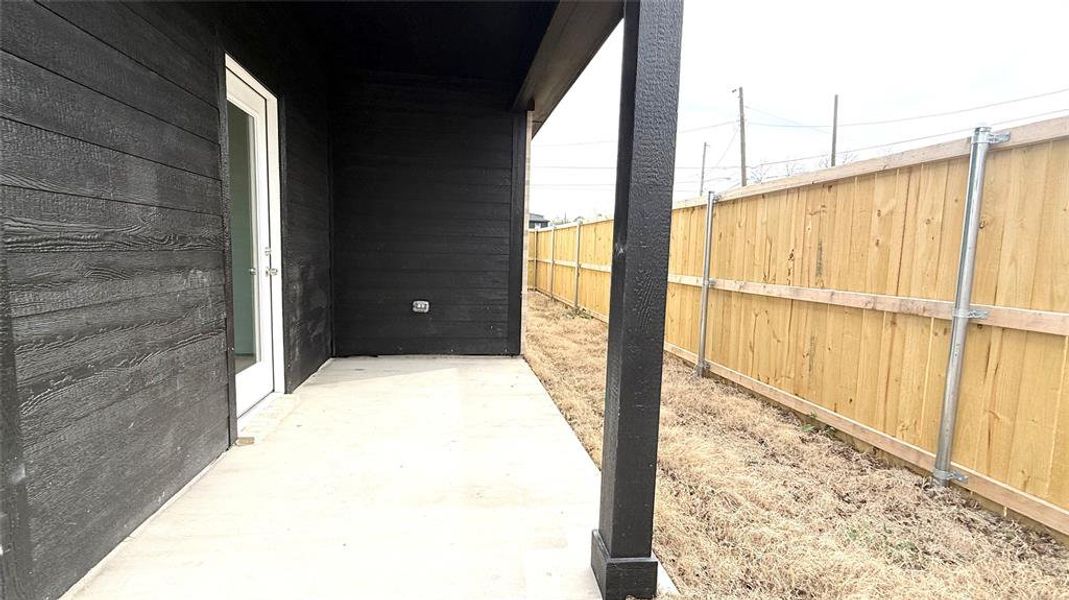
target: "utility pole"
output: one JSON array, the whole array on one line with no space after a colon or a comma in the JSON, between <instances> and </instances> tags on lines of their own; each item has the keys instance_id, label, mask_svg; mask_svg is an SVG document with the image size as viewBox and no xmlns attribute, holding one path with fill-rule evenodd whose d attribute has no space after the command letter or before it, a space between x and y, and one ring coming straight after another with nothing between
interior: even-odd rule
<instances>
[{"instance_id":1,"label":"utility pole","mask_svg":"<svg viewBox=\"0 0 1069 600\"><path fill-rule=\"evenodd\" d=\"M708 142L703 142L703 148L701 165L700 176L700 181L699 196L704 193L705 171L706 159L706 155L708 147Z\"/></svg>"},{"instance_id":2,"label":"utility pole","mask_svg":"<svg viewBox=\"0 0 1069 600\"><path fill-rule=\"evenodd\" d=\"M831 153L830 166L836 166L836 155L838 119L838 114L839 98L838 94L834 94L833 117L832 138L831 147Z\"/></svg>"},{"instance_id":3,"label":"utility pole","mask_svg":"<svg viewBox=\"0 0 1069 600\"><path fill-rule=\"evenodd\" d=\"M746 148L745 111L743 88L741 85L737 90L739 101L739 124L740 146L741 162L740 160L741 174L741 186L745 187L747 183Z\"/></svg>"}]
</instances>

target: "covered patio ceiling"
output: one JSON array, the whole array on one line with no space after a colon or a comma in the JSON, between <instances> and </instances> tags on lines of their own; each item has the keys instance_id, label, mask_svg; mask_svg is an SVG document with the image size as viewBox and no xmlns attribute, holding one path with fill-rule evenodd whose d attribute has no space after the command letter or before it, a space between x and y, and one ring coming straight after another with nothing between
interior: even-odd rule
<instances>
[{"instance_id":1,"label":"covered patio ceiling","mask_svg":"<svg viewBox=\"0 0 1069 600\"><path fill-rule=\"evenodd\" d=\"M539 1L397 3L393 2L330 2L297 4L289 9L305 27L322 35L316 37L333 66L436 77L462 78L505 84L511 92L513 111L531 110L535 134L623 16L622 4L611 1L588 2L547 0Z\"/></svg>"}]
</instances>

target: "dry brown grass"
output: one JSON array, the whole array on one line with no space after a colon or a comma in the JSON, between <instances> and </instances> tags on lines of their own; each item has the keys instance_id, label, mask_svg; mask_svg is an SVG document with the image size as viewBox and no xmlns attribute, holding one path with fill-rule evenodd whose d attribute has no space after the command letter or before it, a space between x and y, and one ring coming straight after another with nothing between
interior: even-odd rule
<instances>
[{"instance_id":1,"label":"dry brown grass","mask_svg":"<svg viewBox=\"0 0 1069 600\"><path fill-rule=\"evenodd\" d=\"M695 380L690 366L671 356L665 356L654 549L686 598L1069 598L1069 550L1057 542L976 507L958 492L929 488L925 479L903 468L889 466L859 452L788 413L725 384L709 379ZM535 293L530 293L526 357L596 462L600 464L605 366L606 326Z\"/></svg>"}]
</instances>

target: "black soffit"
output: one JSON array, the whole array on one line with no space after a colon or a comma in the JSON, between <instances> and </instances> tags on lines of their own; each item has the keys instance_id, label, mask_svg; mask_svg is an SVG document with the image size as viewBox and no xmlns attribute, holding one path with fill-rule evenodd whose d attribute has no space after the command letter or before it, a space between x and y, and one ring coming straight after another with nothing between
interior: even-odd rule
<instances>
[{"instance_id":1,"label":"black soffit","mask_svg":"<svg viewBox=\"0 0 1069 600\"><path fill-rule=\"evenodd\" d=\"M322 33L324 43L336 65L351 68L441 77L471 78L519 85L524 78L557 6L557 2L336 2L300 4L295 9L310 29Z\"/></svg>"}]
</instances>

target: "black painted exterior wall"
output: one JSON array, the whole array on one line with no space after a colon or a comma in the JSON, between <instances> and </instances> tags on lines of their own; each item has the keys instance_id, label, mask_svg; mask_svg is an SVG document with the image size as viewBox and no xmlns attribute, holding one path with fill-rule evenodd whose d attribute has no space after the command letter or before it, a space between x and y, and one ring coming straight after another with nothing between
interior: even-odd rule
<instances>
[{"instance_id":1,"label":"black painted exterior wall","mask_svg":"<svg viewBox=\"0 0 1069 600\"><path fill-rule=\"evenodd\" d=\"M507 111L513 89L498 83L366 72L339 77L332 113L334 183L335 257L334 303L336 355L431 353L464 354L519 354L520 285L524 207L523 187L526 116ZM416 314L411 310L414 299L430 301L430 313Z\"/></svg>"},{"instance_id":2,"label":"black painted exterior wall","mask_svg":"<svg viewBox=\"0 0 1069 600\"><path fill-rule=\"evenodd\" d=\"M228 431L222 201L218 143L217 81L210 44L202 42L191 52L145 21L138 11L118 5L3 3L0 21L0 138L3 142L0 177L14 349L16 397L2 399L18 406L25 473L27 536L18 552L30 554L34 592L27 597L56 598L228 445Z\"/></svg>"},{"instance_id":3,"label":"black painted exterior wall","mask_svg":"<svg viewBox=\"0 0 1069 600\"><path fill-rule=\"evenodd\" d=\"M437 74L399 75L332 64L318 29L338 6L306 8L276 4L55 3L3 2L0 6L0 357L3 568L4 590L15 598L56 598L227 447L235 435L229 265L224 53L232 56L278 97L280 114L283 303L287 391L292 391L332 355L414 353L519 354L527 115L509 110L518 84L554 5L495 4L480 22L504 44L520 41L510 61L468 59L467 48L453 49L466 69L507 73L509 80L456 79ZM438 5L457 24L480 4L457 6ZM430 300L430 314L411 313L414 299ZM426 31L446 31L423 14ZM392 20L399 5L381 7ZM435 39L421 50L434 57ZM334 44L348 38L335 31Z\"/></svg>"},{"instance_id":4,"label":"black painted exterior wall","mask_svg":"<svg viewBox=\"0 0 1069 600\"><path fill-rule=\"evenodd\" d=\"M6 591L30 598L56 598L228 446L230 374L227 352L226 197L220 107L225 107L221 51L223 47L279 96L283 158L283 263L287 390L292 390L330 356L330 180L325 78L313 44L302 53L264 36L270 27L279 34L288 21L278 12L237 8L187 10L176 5L6 2L0 8L0 196L4 275L0 299L0 365L3 377L4 512L19 518L4 522L4 575ZM21 571L17 590L10 571Z\"/></svg>"}]
</instances>

